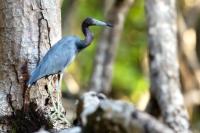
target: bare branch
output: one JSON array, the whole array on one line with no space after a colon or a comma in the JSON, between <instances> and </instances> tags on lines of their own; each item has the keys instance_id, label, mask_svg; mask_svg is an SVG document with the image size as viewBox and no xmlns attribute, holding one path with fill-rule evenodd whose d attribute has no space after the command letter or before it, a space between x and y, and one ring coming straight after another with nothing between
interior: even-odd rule
<instances>
[{"instance_id":1,"label":"bare branch","mask_svg":"<svg viewBox=\"0 0 200 133\"><path fill-rule=\"evenodd\" d=\"M118 44L124 24L127 13L129 10L134 1L135 0L115 0L113 4L107 15L108 21L109 21L114 25L112 29L112 30L105 29L102 33L101 38L97 47L97 52L94 60L94 64L95 66L93 71L91 80L90 85L90 90L96 91L98 92L109 93L112 79L112 71ZM109 1L105 1L109 3L111 2Z\"/></svg>"},{"instance_id":2,"label":"bare branch","mask_svg":"<svg viewBox=\"0 0 200 133\"><path fill-rule=\"evenodd\" d=\"M132 105L128 103L121 101L116 101L107 99L103 94L98 94L94 92L89 92L84 94L81 98L79 102L78 109L78 117L80 121L83 126L83 130L85 130L88 132L93 132L97 133L104 132L120 132L131 133L134 131L158 133L173 133L173 131L168 127L162 123L158 121L146 113L138 110Z\"/></svg>"}]
</instances>

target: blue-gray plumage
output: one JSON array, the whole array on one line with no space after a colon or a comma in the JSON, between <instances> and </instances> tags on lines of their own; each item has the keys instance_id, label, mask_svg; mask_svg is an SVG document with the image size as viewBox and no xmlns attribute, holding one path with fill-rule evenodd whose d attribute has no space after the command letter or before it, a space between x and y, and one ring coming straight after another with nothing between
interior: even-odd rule
<instances>
[{"instance_id":1,"label":"blue-gray plumage","mask_svg":"<svg viewBox=\"0 0 200 133\"><path fill-rule=\"evenodd\" d=\"M112 25L109 23L103 22L89 17L85 19L82 24L82 29L84 36L85 34L85 39L83 40L75 36L70 36L64 37L53 46L46 54L32 73L27 83L27 84L29 87L35 83L38 80L44 77L55 74L62 73L65 67L67 67L73 60L78 52L85 48L92 42L93 38L92 33L90 32L88 27L91 26L95 25L100 26L107 26L111 27Z\"/></svg>"}]
</instances>

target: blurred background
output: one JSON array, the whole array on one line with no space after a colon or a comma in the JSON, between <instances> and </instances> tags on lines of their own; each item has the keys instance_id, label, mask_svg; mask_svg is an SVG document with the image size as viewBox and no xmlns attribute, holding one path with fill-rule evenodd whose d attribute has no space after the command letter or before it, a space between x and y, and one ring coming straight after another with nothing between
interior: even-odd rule
<instances>
[{"instance_id":1,"label":"blurred background","mask_svg":"<svg viewBox=\"0 0 200 133\"><path fill-rule=\"evenodd\" d=\"M150 98L149 90L148 61L148 48L147 25L144 6L146 1L142 0L103 0L99 1L89 0L62 0L61 4L62 10L62 28L63 36L68 35L77 35L84 38L81 29L81 22L88 16L114 23L113 31L99 27L90 27L91 30L94 34L94 41L90 46L80 53L73 64L72 63L64 75L63 81L62 83L63 97L70 97L75 98L84 91L93 90L106 93L110 98L126 100L133 103L139 109L144 110ZM177 2L177 20L178 32L177 34L179 55L181 84L186 106L188 109L194 131L200 131L200 64L199 66L200 58L200 0L181 0Z\"/></svg>"}]
</instances>

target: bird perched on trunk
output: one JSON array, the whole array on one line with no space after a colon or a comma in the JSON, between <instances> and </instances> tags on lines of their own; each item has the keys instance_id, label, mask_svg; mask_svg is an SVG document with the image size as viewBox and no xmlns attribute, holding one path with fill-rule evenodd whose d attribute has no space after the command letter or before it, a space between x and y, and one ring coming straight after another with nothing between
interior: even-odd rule
<instances>
[{"instance_id":1,"label":"bird perched on trunk","mask_svg":"<svg viewBox=\"0 0 200 133\"><path fill-rule=\"evenodd\" d=\"M49 50L33 71L31 74L29 79L27 83L28 88L29 88L40 79L44 77L49 77L47 76L58 74L58 75L62 75L64 68L68 66L74 59L77 54L78 53L85 48L89 46L93 39L93 36L89 29L89 26L105 26L112 27L112 25L111 24L88 17L82 23L82 31L85 37L86 38L82 40L78 37L74 36L70 36L64 37L59 41L52 47ZM68 120L66 119L64 113L63 115L61 107L62 105L60 101L59 94L60 93L55 93L58 94L56 102L53 98L52 94L52 88L51 81L47 84L48 88L48 89L54 109L55 112L51 115L54 120L55 114L61 120L69 124ZM27 89L25 93L24 104L24 111L27 112L29 103L29 89ZM60 87L56 87L54 88L58 88ZM59 78L58 81L60 80Z\"/></svg>"},{"instance_id":2,"label":"bird perched on trunk","mask_svg":"<svg viewBox=\"0 0 200 133\"><path fill-rule=\"evenodd\" d=\"M82 23L82 31L85 36L85 39L81 40L79 37L75 36L68 36L64 37L59 41L52 47L50 49L46 54L32 73L27 83L28 87L32 86L35 83L40 79L44 77L46 77L50 75L59 74L63 73L64 68L68 66L74 59L77 54L78 53L85 48L89 46L93 39L93 36L89 29L89 26L105 26L112 27L112 24L97 20L93 18L87 17Z\"/></svg>"}]
</instances>

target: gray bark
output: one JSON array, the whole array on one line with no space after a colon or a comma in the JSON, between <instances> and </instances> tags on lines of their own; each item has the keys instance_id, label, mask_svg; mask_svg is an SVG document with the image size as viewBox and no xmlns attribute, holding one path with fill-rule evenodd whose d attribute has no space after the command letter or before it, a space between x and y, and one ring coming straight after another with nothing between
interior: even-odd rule
<instances>
[{"instance_id":1,"label":"gray bark","mask_svg":"<svg viewBox=\"0 0 200 133\"><path fill-rule=\"evenodd\" d=\"M0 65L0 118L15 118L15 119L1 119L0 124L0 132L3 132L13 127L14 120L16 119L17 115L16 111L18 110L22 112L24 97L24 93L27 88L26 83L31 72L35 67L39 61L53 44L60 39L61 35L60 1L54 0L22 0L18 1L12 0L0 0ZM30 102L36 104L36 108L42 112L45 112L45 118L49 117L51 110L52 105L49 98L49 93L45 87L47 84L47 80L45 79L39 81L35 86L30 89ZM51 121L56 129L59 125L52 120ZM36 111L35 109L30 111ZM6 123L6 121L10 123Z\"/></svg>"},{"instance_id":2,"label":"gray bark","mask_svg":"<svg viewBox=\"0 0 200 133\"><path fill-rule=\"evenodd\" d=\"M108 93L110 92L111 83L112 79L112 73L113 65L118 45L121 33L123 29L124 22L126 17L126 15L133 2L133 0L116 0L113 4L107 16L107 20L111 22L114 26L111 30L105 29L102 34L99 42L97 46L96 55L94 61L94 66L89 89L99 92Z\"/></svg>"},{"instance_id":3,"label":"gray bark","mask_svg":"<svg viewBox=\"0 0 200 133\"><path fill-rule=\"evenodd\" d=\"M176 37L177 32L176 19L177 19L176 15L176 11L175 0L170 0L166 1L162 0L146 0L146 7L148 24L149 46L149 62L150 68L151 90L152 94L154 95L157 101L160 108L163 119L166 124L176 132L181 133L186 132L190 132L187 112L184 106L183 97L180 91L179 67L177 57L177 35Z\"/></svg>"},{"instance_id":4,"label":"gray bark","mask_svg":"<svg viewBox=\"0 0 200 133\"><path fill-rule=\"evenodd\" d=\"M116 101L107 99L103 94L98 94L94 92L88 92L83 95L80 100L78 106L78 110L77 115L83 128L82 130L87 132L88 133L105 133L109 132L114 133L128 133L139 132L160 133L173 133L173 132L170 128L163 124L144 112L138 110L132 105L128 103L121 101Z\"/></svg>"}]
</instances>

